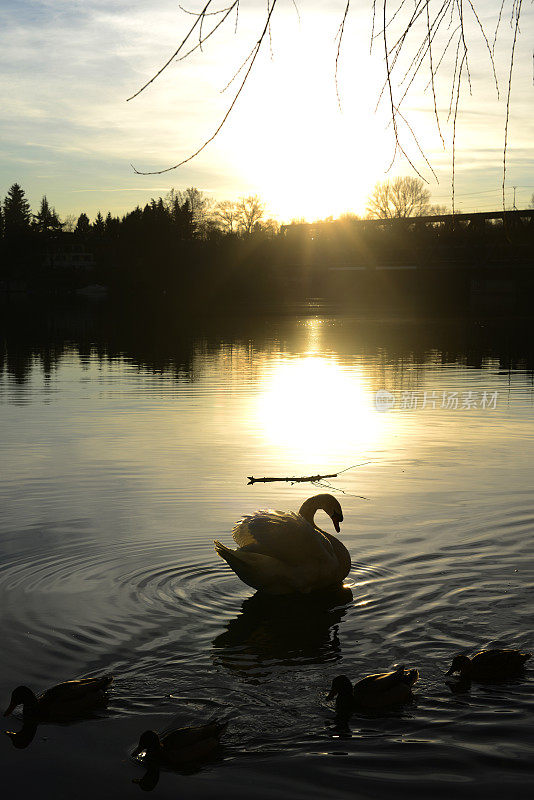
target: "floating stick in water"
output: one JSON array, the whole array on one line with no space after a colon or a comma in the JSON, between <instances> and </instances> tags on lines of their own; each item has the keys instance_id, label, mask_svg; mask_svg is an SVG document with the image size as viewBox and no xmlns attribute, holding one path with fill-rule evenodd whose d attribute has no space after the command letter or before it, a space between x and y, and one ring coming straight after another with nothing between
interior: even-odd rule
<instances>
[{"instance_id":1,"label":"floating stick in water","mask_svg":"<svg viewBox=\"0 0 534 800\"><path fill-rule=\"evenodd\" d=\"M299 477L268 477L256 478L252 476L248 476L248 486L257 482L269 483L267 482L281 482L300 483L305 482L316 483L325 479L337 477L340 474L356 467L362 466L372 462L368 461L361 464L353 465L349 467L332 474L321 474Z\"/></svg>"}]
</instances>

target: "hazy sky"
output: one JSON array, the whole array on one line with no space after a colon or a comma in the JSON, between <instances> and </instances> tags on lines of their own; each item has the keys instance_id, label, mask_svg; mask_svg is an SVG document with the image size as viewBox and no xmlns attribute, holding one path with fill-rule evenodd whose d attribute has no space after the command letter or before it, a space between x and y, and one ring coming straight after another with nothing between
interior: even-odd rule
<instances>
[{"instance_id":1,"label":"hazy sky","mask_svg":"<svg viewBox=\"0 0 534 800\"><path fill-rule=\"evenodd\" d=\"M190 154L216 129L240 80L221 92L260 35L267 0L242 0L237 35L232 21L187 61L172 64L145 92L130 102L125 101L156 71L176 47L193 20L174 0L83 0L3 0L0 16L0 58L2 65L0 196L16 181L22 185L35 209L44 192L61 215L103 212L121 213L175 188L195 185L216 200L257 192L267 201L271 213L283 219L335 215L347 210L363 213L366 198L376 181L386 179L393 148L386 107L374 113L383 78L383 43L379 38L370 57L371 12L369 0L352 0L339 65L339 85L342 107L339 111L334 80L335 38L346 1L297 0L298 15L291 0L279 0L273 18L271 49L266 42L246 88L222 133L199 157L179 170L158 176L136 176L130 164L147 171L165 168ZM510 8L507 4L495 55L501 97L497 99L488 52L472 13L467 9L472 90L470 97L466 83L457 127L457 194L459 210L499 208L509 48L511 43ZM509 134L507 187L517 186L516 205L526 208L534 191L534 94L533 75L534 5L525 3L516 56ZM454 61L452 48L443 62L436 85L446 147L442 147L433 118L430 87L423 93L427 79L415 82L403 108L439 178L438 185L421 158L406 127L401 133L411 157L429 180L434 202L450 205L452 126L446 123ZM501 0L480 0L476 5L491 43ZM412 174L408 164L398 159L390 174ZM203 3L191 0L185 8L198 9ZM441 48L454 28L443 34Z\"/></svg>"}]
</instances>

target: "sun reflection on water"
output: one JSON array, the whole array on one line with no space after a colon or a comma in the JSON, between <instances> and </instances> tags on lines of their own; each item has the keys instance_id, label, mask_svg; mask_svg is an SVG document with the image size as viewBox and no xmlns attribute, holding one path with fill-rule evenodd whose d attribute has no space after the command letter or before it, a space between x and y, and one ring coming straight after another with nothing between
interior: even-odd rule
<instances>
[{"instance_id":1,"label":"sun reflection on water","mask_svg":"<svg viewBox=\"0 0 534 800\"><path fill-rule=\"evenodd\" d=\"M381 427L372 403L372 393L368 382L361 370L342 366L334 355L307 355L300 357L281 357L271 363L262 381L262 388L258 405L258 422L272 446L285 449L287 455L316 463L357 455L373 445L381 434Z\"/></svg>"}]
</instances>

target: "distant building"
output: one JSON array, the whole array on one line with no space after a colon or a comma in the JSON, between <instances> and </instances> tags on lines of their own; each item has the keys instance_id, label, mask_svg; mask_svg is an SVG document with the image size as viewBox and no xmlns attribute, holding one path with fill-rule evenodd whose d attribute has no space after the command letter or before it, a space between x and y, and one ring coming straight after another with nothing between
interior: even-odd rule
<instances>
[{"instance_id":1,"label":"distant building","mask_svg":"<svg viewBox=\"0 0 534 800\"><path fill-rule=\"evenodd\" d=\"M84 246L77 243L61 244L47 252L43 261L43 267L53 269L62 269L80 271L86 271L94 269L96 265L95 259L93 254L85 250Z\"/></svg>"}]
</instances>

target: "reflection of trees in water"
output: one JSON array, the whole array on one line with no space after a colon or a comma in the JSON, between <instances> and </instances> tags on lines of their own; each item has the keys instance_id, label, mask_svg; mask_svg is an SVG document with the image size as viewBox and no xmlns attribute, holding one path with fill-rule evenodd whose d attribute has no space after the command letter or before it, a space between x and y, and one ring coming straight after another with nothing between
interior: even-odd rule
<instances>
[{"instance_id":1,"label":"reflection of trees in water","mask_svg":"<svg viewBox=\"0 0 534 800\"><path fill-rule=\"evenodd\" d=\"M227 623L226 630L215 638L212 644L212 660L230 671L253 681L268 675L275 666L336 661L342 657L337 627L345 615L353 599L352 591L346 587L338 591L304 596L268 596L259 592L244 601L239 615Z\"/></svg>"},{"instance_id":2,"label":"reflection of trees in water","mask_svg":"<svg viewBox=\"0 0 534 800\"><path fill-rule=\"evenodd\" d=\"M91 357L101 362L124 359L143 369L192 384L205 376L208 369L213 374L223 370L228 380L254 379L270 355L306 353L308 332L304 323L306 315L244 316L241 312L223 317L187 315L187 310L169 304L163 307L115 306L112 302L94 305L75 301L43 306L43 302L21 297L5 304L0 317L3 346L0 350L0 371L7 373L16 383L24 385L37 362L47 381L63 359L70 354L78 355L84 367ZM370 380L376 382L376 387L409 388L423 376L426 367L454 363L479 368L492 358L500 369L524 368L534 370L534 335L529 320L493 320L482 325L467 318L441 322L414 319L410 321L356 320L330 314L330 319L344 322L340 325L322 325L321 349L335 354L341 364L351 366L362 361L371 366Z\"/></svg>"},{"instance_id":3,"label":"reflection of trees in water","mask_svg":"<svg viewBox=\"0 0 534 800\"><path fill-rule=\"evenodd\" d=\"M13 301L5 308L0 318L3 347L0 351L0 371L6 371L17 383L24 384L37 361L47 379L69 353L78 356L84 365L91 357L101 362L119 359L130 360L140 369L146 369L158 374L194 382L198 377L199 364L208 357L215 355L227 360L235 360L236 349L241 361L248 350L249 329L243 334L240 323L230 320L220 320L189 318L183 309L168 308L164 310L154 307L149 311L135 307L116 307L112 304L89 305L84 302L61 303L49 309L29 300Z\"/></svg>"}]
</instances>

